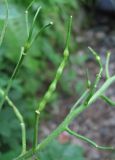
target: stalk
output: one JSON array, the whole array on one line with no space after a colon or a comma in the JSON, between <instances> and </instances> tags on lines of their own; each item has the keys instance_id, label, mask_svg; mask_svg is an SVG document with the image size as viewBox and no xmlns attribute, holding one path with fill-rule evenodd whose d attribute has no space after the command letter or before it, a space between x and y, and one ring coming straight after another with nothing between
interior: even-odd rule
<instances>
[{"instance_id":1,"label":"stalk","mask_svg":"<svg viewBox=\"0 0 115 160\"><path fill-rule=\"evenodd\" d=\"M101 146L96 143L88 138L86 138L86 137L81 135L77 133L76 133L67 127L66 130L69 134L85 142L86 142L97 149L102 150L115 150L115 147Z\"/></svg>"},{"instance_id":2,"label":"stalk","mask_svg":"<svg viewBox=\"0 0 115 160\"><path fill-rule=\"evenodd\" d=\"M75 108L74 110L69 112L69 113L61 124L46 138L39 144L37 146L34 151L34 152L33 154L33 150L32 149L27 152L22 156L16 158L13 160L22 160L30 157L34 154L36 153L40 150L44 149L46 146L47 145L58 136L61 132L65 131L74 118L80 115L80 113L84 112L87 108L89 108L91 104L95 102L99 97L100 99L100 95L101 93L106 91L111 84L115 82L115 76L111 77L110 81L107 81L107 83L105 82L100 89L98 94L97 95L98 90L94 95L95 96L91 98L91 101L88 101L91 103L87 103L86 101L78 107L76 109L76 106L72 106ZM111 147L109 148L108 149L111 150L115 150L115 147ZM104 148L100 148L99 146L99 149L104 149ZM105 148L105 150L107 150L107 148ZM78 102L74 103L77 104L77 103Z\"/></svg>"},{"instance_id":3,"label":"stalk","mask_svg":"<svg viewBox=\"0 0 115 160\"><path fill-rule=\"evenodd\" d=\"M37 108L35 112L35 121L34 134L33 147L33 151L35 151L37 146L38 140L38 125L40 117L40 114L44 109L46 105L49 101L52 95L56 88L58 82L63 72L65 66L67 62L69 55L69 50L68 50L70 38L71 26L72 21L72 17L71 15L68 26L67 38L66 45L63 55L64 55L63 59L58 68L54 79L50 85L48 89L40 103Z\"/></svg>"},{"instance_id":4,"label":"stalk","mask_svg":"<svg viewBox=\"0 0 115 160\"><path fill-rule=\"evenodd\" d=\"M8 23L8 4L7 0L5 0L6 10L6 17L4 23L4 24L0 37L0 48L1 46L3 41L6 31Z\"/></svg>"},{"instance_id":5,"label":"stalk","mask_svg":"<svg viewBox=\"0 0 115 160\"><path fill-rule=\"evenodd\" d=\"M105 65L106 69L106 78L109 79L110 78L109 69L109 65L110 57L111 53L109 51L107 54L106 63L106 67Z\"/></svg>"},{"instance_id":6,"label":"stalk","mask_svg":"<svg viewBox=\"0 0 115 160\"><path fill-rule=\"evenodd\" d=\"M22 46L21 51L20 57L16 66L9 81L7 87L5 91L2 99L0 103L0 110L1 110L5 100L6 96L7 96L10 89L12 85L12 83L17 74L19 70L23 60L26 55L26 52L24 52L25 50L24 46L23 48Z\"/></svg>"},{"instance_id":7,"label":"stalk","mask_svg":"<svg viewBox=\"0 0 115 160\"><path fill-rule=\"evenodd\" d=\"M26 130L24 121L23 117L20 112L15 105L9 98L7 95L6 98L5 98L10 107L12 108L18 120L19 120L22 132L22 151L21 155L22 155L26 153ZM3 97L4 93L4 92L1 88L0 90L0 93Z\"/></svg>"}]
</instances>

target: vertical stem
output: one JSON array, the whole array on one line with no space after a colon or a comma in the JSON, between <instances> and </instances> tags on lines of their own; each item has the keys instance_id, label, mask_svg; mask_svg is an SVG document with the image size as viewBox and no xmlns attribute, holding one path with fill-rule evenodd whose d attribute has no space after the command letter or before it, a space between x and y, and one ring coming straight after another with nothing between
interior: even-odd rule
<instances>
[{"instance_id":1,"label":"vertical stem","mask_svg":"<svg viewBox=\"0 0 115 160\"><path fill-rule=\"evenodd\" d=\"M25 20L26 24L27 36L29 36L29 28L28 15L28 10L26 10L25 13Z\"/></svg>"},{"instance_id":2,"label":"vertical stem","mask_svg":"<svg viewBox=\"0 0 115 160\"><path fill-rule=\"evenodd\" d=\"M97 62L98 62L99 66L99 72L96 76L96 78L92 87L89 95L87 99L87 103L88 102L95 92L95 91L100 80L102 75L103 69L103 68L100 56L90 47L88 47L91 52L91 54L92 52L95 57Z\"/></svg>"},{"instance_id":3,"label":"vertical stem","mask_svg":"<svg viewBox=\"0 0 115 160\"><path fill-rule=\"evenodd\" d=\"M4 24L0 37L0 47L1 47L4 37L6 30L8 22L8 4L7 0L5 0L6 8L6 17L4 23Z\"/></svg>"},{"instance_id":4,"label":"vertical stem","mask_svg":"<svg viewBox=\"0 0 115 160\"><path fill-rule=\"evenodd\" d=\"M26 133L25 124L24 123L20 123L22 130L22 155L26 153Z\"/></svg>"},{"instance_id":5,"label":"vertical stem","mask_svg":"<svg viewBox=\"0 0 115 160\"><path fill-rule=\"evenodd\" d=\"M9 98L7 95L5 98L10 107L12 107L13 110L16 116L20 123L22 132L22 151L21 155L24 154L25 154L26 150L26 130L24 121L23 117L20 112L14 104ZM0 88L0 92L2 96L4 95L4 91L1 89Z\"/></svg>"},{"instance_id":6,"label":"vertical stem","mask_svg":"<svg viewBox=\"0 0 115 160\"><path fill-rule=\"evenodd\" d=\"M8 97L7 95L6 98L6 99L8 103L13 109L16 116L20 122L22 133L22 153L20 154L24 154L26 151L26 130L24 121L23 117L17 108L14 104Z\"/></svg>"},{"instance_id":7,"label":"vertical stem","mask_svg":"<svg viewBox=\"0 0 115 160\"><path fill-rule=\"evenodd\" d=\"M34 152L37 146L38 142L38 127L39 123L40 113L37 109L35 112L35 120L34 133L33 146L33 152Z\"/></svg>"},{"instance_id":8,"label":"vertical stem","mask_svg":"<svg viewBox=\"0 0 115 160\"><path fill-rule=\"evenodd\" d=\"M38 126L39 116L41 115L39 115L41 111L43 111L46 105L49 101L52 95L56 88L58 82L62 74L67 61L69 56L69 49L68 51L69 45L68 47L70 39L71 26L72 20L72 16L71 16L69 21L68 28L66 44L66 46L63 53L63 59L58 68L55 76L54 79L50 85L48 89L43 97L43 98L39 104L36 111L37 115L36 113L35 120L34 135L34 139L33 150L35 150L37 145L37 141L38 141L37 139L38 135L37 137L38 133ZM46 27L52 24L50 22L49 24L44 27ZM36 40L36 37L35 38Z\"/></svg>"},{"instance_id":9,"label":"vertical stem","mask_svg":"<svg viewBox=\"0 0 115 160\"><path fill-rule=\"evenodd\" d=\"M72 21L72 16L70 16L70 19L68 23L68 28L66 41L66 48L69 48L69 45L71 33Z\"/></svg>"},{"instance_id":10,"label":"vertical stem","mask_svg":"<svg viewBox=\"0 0 115 160\"><path fill-rule=\"evenodd\" d=\"M106 78L109 79L110 77L109 71L109 67L110 55L111 55L109 51L107 54L106 63Z\"/></svg>"},{"instance_id":11,"label":"vertical stem","mask_svg":"<svg viewBox=\"0 0 115 160\"><path fill-rule=\"evenodd\" d=\"M12 84L12 83L18 72L18 70L19 70L23 60L26 54L25 52L24 54L24 49L25 51L24 47L22 47L21 52L21 54L17 64L11 77L9 81L6 89L4 93L4 95L0 103L0 110L1 110L5 100L6 96L7 96Z\"/></svg>"}]
</instances>

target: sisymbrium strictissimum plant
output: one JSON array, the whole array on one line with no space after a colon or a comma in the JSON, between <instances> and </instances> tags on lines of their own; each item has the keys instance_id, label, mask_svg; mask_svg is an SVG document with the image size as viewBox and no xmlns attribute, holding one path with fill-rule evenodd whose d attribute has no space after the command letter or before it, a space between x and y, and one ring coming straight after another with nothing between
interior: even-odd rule
<instances>
[{"instance_id":1,"label":"sisymbrium strictissimum plant","mask_svg":"<svg viewBox=\"0 0 115 160\"><path fill-rule=\"evenodd\" d=\"M28 12L34 1L35 0L33 0L31 4L30 4L25 12L26 25L27 31L27 39L25 43L21 48L20 56L16 66L12 74L7 86L5 90L4 91L1 87L0 89L0 93L2 97L2 99L0 103L0 110L2 113L2 108L5 101L7 101L7 102L12 109L18 120L20 124L22 133L22 150L21 154L17 157L12 160L25 160L30 158L32 159L37 158L36 155L40 151L54 139L61 133L64 131L68 132L69 134L90 144L91 146L96 148L100 150L108 150L115 151L115 146L109 146L111 147L105 146L101 146L97 144L93 141L88 138L77 133L70 129L69 126L72 121L76 117L92 105L96 100L100 98L102 99L107 103L112 106L115 106L115 102L112 101L107 97L104 94L110 85L115 82L115 74L114 76L110 76L109 71L109 65L110 53L107 54L106 69L106 80L103 85L99 88L98 87L99 82L101 78L103 70L103 67L100 56L90 47L88 47L91 52L94 56L100 68L98 73L96 76L94 83L92 85L87 75L87 86L86 90L81 96L75 103L72 107L70 111L65 118L56 129L49 134L45 139L40 142L39 143L38 134L39 126L40 126L39 122L41 114L44 110L46 106L56 89L57 85L58 82L62 74L66 64L69 58L69 46L71 30L72 21L72 17L71 15L69 19L68 28L66 42L65 48L63 54L63 58L56 72L55 76L48 89L44 95L41 101L36 105L35 114L35 122L33 127L34 129L33 141L33 145L31 149L27 151L26 130L25 124L23 116L15 105L10 99L8 96L8 94L12 85L13 81L15 78L22 64L25 57L28 56L28 52L34 42L44 30L48 27L52 26L53 22L50 22L44 26L35 34L33 34L35 23L41 9L39 6L34 16L31 26L28 25ZM8 16L8 5L7 0L5 0L6 6L6 18L4 22L4 26L1 34L0 41L0 47L2 44L7 26Z\"/></svg>"}]
</instances>

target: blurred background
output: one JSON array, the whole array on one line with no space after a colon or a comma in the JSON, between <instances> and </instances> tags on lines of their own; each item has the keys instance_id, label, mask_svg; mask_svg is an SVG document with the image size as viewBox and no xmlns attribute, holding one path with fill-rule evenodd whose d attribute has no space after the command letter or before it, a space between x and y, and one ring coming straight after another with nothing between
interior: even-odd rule
<instances>
[{"instance_id":1,"label":"blurred background","mask_svg":"<svg viewBox=\"0 0 115 160\"><path fill-rule=\"evenodd\" d=\"M41 118L40 133L41 140L49 134L65 117L74 103L84 91L86 87L86 69L88 67L90 79L93 81L99 68L94 58L86 47L90 46L99 53L102 59L103 65L105 65L106 55L107 51L111 50L110 73L111 75L115 74L115 14L115 2L111 0L42 0L36 0L29 11L29 24L31 24L34 15L39 5L43 7L38 17L35 28L36 31L45 24L50 21L53 21L54 25L50 28L44 31L44 32L36 41L29 52L18 74L13 83L9 96L19 109L22 114L23 114L27 130L27 138L28 148L32 147L32 140L34 121L34 112L36 104L38 103L44 94L55 75L56 70L59 64L62 59L65 43L68 19L70 15L73 15L73 19L70 49L70 57L63 74L58 84L58 86ZM20 55L20 49L27 37L26 32L25 11L31 0L9 0L9 15L8 26L4 40L0 50L0 88L5 89L11 75ZM99 100L90 108L73 121L70 128L95 141L99 144L110 146L115 144L115 110L100 100ZM115 160L115 154L111 152L95 150L90 146L83 142L70 136L66 133L62 133L57 139L57 140L53 142L40 154L41 160L71 160ZM20 125L10 107L5 103L1 113L0 111L0 160L9 160L18 155L21 149L21 132ZM0 32L2 29L6 11L4 1L0 0ZM111 99L115 100L115 95L114 84L106 93ZM103 71L103 76L100 85L105 81L105 74Z\"/></svg>"}]
</instances>

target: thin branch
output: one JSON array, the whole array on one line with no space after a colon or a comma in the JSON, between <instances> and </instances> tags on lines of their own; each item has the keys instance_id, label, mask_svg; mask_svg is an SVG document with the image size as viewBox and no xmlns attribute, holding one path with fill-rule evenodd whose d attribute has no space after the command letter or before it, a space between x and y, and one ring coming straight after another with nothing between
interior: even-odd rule
<instances>
[{"instance_id":1,"label":"thin branch","mask_svg":"<svg viewBox=\"0 0 115 160\"><path fill-rule=\"evenodd\" d=\"M29 25L28 14L28 10L26 10L25 13L25 18L26 26L27 34L27 38L29 35Z\"/></svg>"},{"instance_id":2,"label":"thin branch","mask_svg":"<svg viewBox=\"0 0 115 160\"><path fill-rule=\"evenodd\" d=\"M37 109L35 112L35 119L34 130L33 143L33 152L34 154L38 143L38 129L40 117L40 113Z\"/></svg>"},{"instance_id":3,"label":"thin branch","mask_svg":"<svg viewBox=\"0 0 115 160\"><path fill-rule=\"evenodd\" d=\"M26 10L28 10L32 7L33 3L37 0L32 0L30 4L28 6Z\"/></svg>"},{"instance_id":4,"label":"thin branch","mask_svg":"<svg viewBox=\"0 0 115 160\"><path fill-rule=\"evenodd\" d=\"M101 146L96 143L88 138L87 139L84 135L83 137L82 135L75 132L68 128L66 128L66 130L70 135L74 136L79 139L84 141L91 145L97 149L102 150L110 150L115 151L115 147L113 147Z\"/></svg>"},{"instance_id":5,"label":"thin branch","mask_svg":"<svg viewBox=\"0 0 115 160\"><path fill-rule=\"evenodd\" d=\"M110 78L109 69L109 65L110 57L111 53L109 52L107 53L106 64L106 78L109 79Z\"/></svg>"},{"instance_id":6,"label":"thin branch","mask_svg":"<svg viewBox=\"0 0 115 160\"><path fill-rule=\"evenodd\" d=\"M99 72L96 77L96 81L95 79L93 90L95 90L96 89L99 82L101 78L102 74L103 68L100 56L90 47L88 47L91 52L95 57L97 61L97 62L99 65ZM94 91L93 92L94 94Z\"/></svg>"},{"instance_id":7,"label":"thin branch","mask_svg":"<svg viewBox=\"0 0 115 160\"><path fill-rule=\"evenodd\" d=\"M26 130L24 121L23 117L20 112L14 104L9 98L7 95L5 98L10 107L12 108L16 116L20 123L22 131L22 151L21 155L25 154L26 150ZM3 97L4 94L4 91L0 88L0 93Z\"/></svg>"},{"instance_id":8,"label":"thin branch","mask_svg":"<svg viewBox=\"0 0 115 160\"><path fill-rule=\"evenodd\" d=\"M8 21L8 4L7 0L5 0L6 8L6 17L4 21L4 25L0 36L0 48L1 46L6 32Z\"/></svg>"},{"instance_id":9,"label":"thin branch","mask_svg":"<svg viewBox=\"0 0 115 160\"><path fill-rule=\"evenodd\" d=\"M50 85L42 100L41 101L41 102L38 106L38 110L41 112L45 107L46 103L48 102L51 97L53 92L55 91L57 84L57 83L59 80L63 72L65 66L67 62L69 55L69 53L68 46L66 46L64 51L63 54L63 59L58 68L54 79ZM67 39L68 43L66 44L68 44L70 40L70 35L69 37L71 30L72 17L71 15L69 22L68 28Z\"/></svg>"},{"instance_id":10,"label":"thin branch","mask_svg":"<svg viewBox=\"0 0 115 160\"><path fill-rule=\"evenodd\" d=\"M30 43L31 41L34 28L37 17L41 9L41 5L40 8L39 6L34 16L32 24L30 29L28 38L27 42Z\"/></svg>"},{"instance_id":11,"label":"thin branch","mask_svg":"<svg viewBox=\"0 0 115 160\"><path fill-rule=\"evenodd\" d=\"M66 47L64 48L69 48L70 38L71 34L72 22L72 16L70 16L70 21L68 23L68 28L66 41L66 46L65 44Z\"/></svg>"},{"instance_id":12,"label":"thin branch","mask_svg":"<svg viewBox=\"0 0 115 160\"><path fill-rule=\"evenodd\" d=\"M40 30L40 31L37 32L37 33L33 38L30 43L30 48L34 42L35 41L36 41L39 35L47 28L53 25L53 22L49 22L49 23L43 26Z\"/></svg>"},{"instance_id":13,"label":"thin branch","mask_svg":"<svg viewBox=\"0 0 115 160\"><path fill-rule=\"evenodd\" d=\"M104 100L104 101L110 105L115 107L115 102L113 101L109 98L107 96L101 95L100 98Z\"/></svg>"},{"instance_id":14,"label":"thin branch","mask_svg":"<svg viewBox=\"0 0 115 160\"><path fill-rule=\"evenodd\" d=\"M90 91L89 95L87 99L87 104L91 98L94 94L98 84L101 78L103 69L101 59L99 55L90 47L88 47L91 52L95 57L96 60L99 65L99 72L96 76L96 78L93 85L90 87Z\"/></svg>"},{"instance_id":15,"label":"thin branch","mask_svg":"<svg viewBox=\"0 0 115 160\"><path fill-rule=\"evenodd\" d=\"M16 66L9 81L7 87L5 91L2 99L0 103L0 111L4 103L6 96L7 96L10 89L13 81L17 74L19 69L26 54L25 52L24 54L24 46L23 48L22 46L21 51L20 57Z\"/></svg>"},{"instance_id":16,"label":"thin branch","mask_svg":"<svg viewBox=\"0 0 115 160\"><path fill-rule=\"evenodd\" d=\"M109 78L101 87L97 92L96 90L96 92L91 98L88 103L90 105L91 104L98 98L102 95L103 95L103 94L108 87L113 83L115 82L115 76L113 76Z\"/></svg>"},{"instance_id":17,"label":"thin branch","mask_svg":"<svg viewBox=\"0 0 115 160\"><path fill-rule=\"evenodd\" d=\"M87 80L86 83L86 87L89 89L91 89L91 82L89 78L89 73L87 68L86 72L86 76Z\"/></svg>"},{"instance_id":18,"label":"thin branch","mask_svg":"<svg viewBox=\"0 0 115 160\"><path fill-rule=\"evenodd\" d=\"M83 99L85 102L85 99L87 96L89 92L89 89L87 89L81 96L73 106L71 110L69 111L72 112L76 109L76 108L79 104L80 106L80 104L82 101Z\"/></svg>"}]
</instances>

